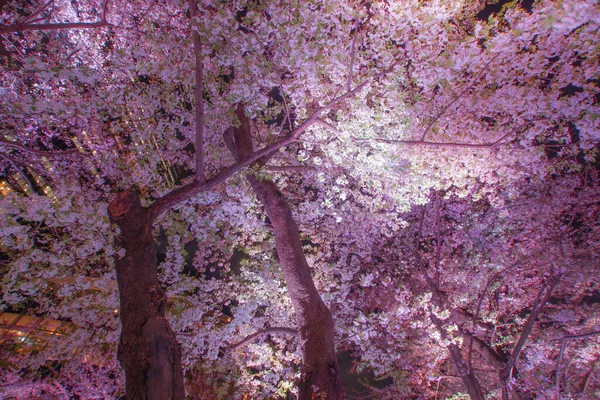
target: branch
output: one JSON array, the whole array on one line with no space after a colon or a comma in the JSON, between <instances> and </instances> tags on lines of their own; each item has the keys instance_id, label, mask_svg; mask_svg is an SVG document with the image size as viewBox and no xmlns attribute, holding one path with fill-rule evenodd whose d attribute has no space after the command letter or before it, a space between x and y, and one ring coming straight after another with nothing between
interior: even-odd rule
<instances>
[{"instance_id":1,"label":"branch","mask_svg":"<svg viewBox=\"0 0 600 400\"><path fill-rule=\"evenodd\" d=\"M289 128L289 131L293 131L294 128L291 119L291 113L285 97L285 93L283 93L283 86L284 85L280 84L281 92L281 96L283 100L284 106L286 111L286 115L285 118L282 122L281 126L280 133L283 132L284 126L285 128L285 120L287 119L288 124Z\"/></svg>"},{"instance_id":2,"label":"branch","mask_svg":"<svg viewBox=\"0 0 600 400\"><path fill-rule=\"evenodd\" d=\"M469 395L472 400L483 400L483 393L479 382L474 372L465 362L460 349L456 344L451 342L446 348L450 354L451 359L457 373L461 378ZM423 275L429 287L432 292L432 296L435 304L441 309L445 307L444 300L438 286L434 282L427 272L424 264L420 256L419 248L422 237L422 231L426 208L424 206L419 222L418 232L415 236L415 247L414 254L417 266L419 270ZM446 330L443 325L443 321L432 312L430 312L429 317L433 323L443 339L447 339L448 335Z\"/></svg>"},{"instance_id":3,"label":"branch","mask_svg":"<svg viewBox=\"0 0 600 400\"><path fill-rule=\"evenodd\" d=\"M203 90L203 68L202 43L198 31L192 27L192 31L195 59L195 117L196 121L195 130L195 143L196 157L195 164L196 170L195 181L200 182L205 181L203 143L204 145L204 113ZM189 0L190 15L194 24L198 12L196 0Z\"/></svg>"},{"instance_id":4,"label":"branch","mask_svg":"<svg viewBox=\"0 0 600 400\"><path fill-rule=\"evenodd\" d=\"M440 196L439 191L435 191L435 201L436 223L436 251L435 266L436 282L436 286L439 287L440 281L440 270L439 270L441 254L441 240L440 227L441 223L440 204Z\"/></svg>"},{"instance_id":5,"label":"branch","mask_svg":"<svg viewBox=\"0 0 600 400\"><path fill-rule=\"evenodd\" d=\"M97 21L99 22L85 23L80 22L72 23L57 23L35 24L18 24L18 23L8 26L0 26L0 34L28 31L33 31L37 30L42 31L50 31L72 29L83 29L98 28L112 25L106 21Z\"/></svg>"},{"instance_id":6,"label":"branch","mask_svg":"<svg viewBox=\"0 0 600 400\"><path fill-rule=\"evenodd\" d=\"M319 119L316 120L316 123L322 126L336 134L341 135L342 133L342 131L341 131L333 125L319 118Z\"/></svg>"},{"instance_id":7,"label":"branch","mask_svg":"<svg viewBox=\"0 0 600 400\"><path fill-rule=\"evenodd\" d=\"M523 259L519 260L511 265L498 272L488 280L480 296L476 307L476 311L472 319L473 323L473 327L477 323L481 309L482 303L487 291L492 284L503 274L519 266L524 262L527 261L527 257ZM468 360L469 366L472 370L472 343L470 343L468 353Z\"/></svg>"},{"instance_id":8,"label":"branch","mask_svg":"<svg viewBox=\"0 0 600 400\"><path fill-rule=\"evenodd\" d=\"M479 81L480 77L488 70L488 66L502 53L498 53L491 59L487 62L478 74L471 83L464 88L453 100L441 109L441 110L432 120L426 127L419 141L424 141L426 136L429 131L433 126L445 113L453 104L457 101L469 90L473 87L475 83Z\"/></svg>"},{"instance_id":9,"label":"branch","mask_svg":"<svg viewBox=\"0 0 600 400\"><path fill-rule=\"evenodd\" d=\"M545 283L538 294L530 315L528 317L522 332L508 361L500 374L500 377L503 383L503 387L502 391L503 395L503 399L508 400L507 385L506 381L510 378L513 368L525 343L533 328L535 322L551 295L555 287L560 280L563 274L561 273L552 277L549 283ZM545 292L544 298L540 300L541 296Z\"/></svg>"},{"instance_id":10,"label":"branch","mask_svg":"<svg viewBox=\"0 0 600 400\"><path fill-rule=\"evenodd\" d=\"M43 11L51 4L52 4L54 0L51 0L41 6L31 14L20 21L20 23L25 23L29 22Z\"/></svg>"},{"instance_id":11,"label":"branch","mask_svg":"<svg viewBox=\"0 0 600 400\"><path fill-rule=\"evenodd\" d=\"M506 360L486 343L480 339L476 336L459 330L460 335L465 339L470 341L469 346L473 348L482 355L485 360L497 370L501 370L503 367Z\"/></svg>"},{"instance_id":12,"label":"branch","mask_svg":"<svg viewBox=\"0 0 600 400\"><path fill-rule=\"evenodd\" d=\"M441 293L438 286L436 285L427 272L419 251L420 243L422 239L422 231L425 215L426 208L424 206L423 208L419 222L419 229L417 234L415 238L415 243L414 256L416 261L417 267L425 279L427 283L429 288L432 292L434 303L440 308L444 308L444 301Z\"/></svg>"},{"instance_id":13,"label":"branch","mask_svg":"<svg viewBox=\"0 0 600 400\"><path fill-rule=\"evenodd\" d=\"M150 218L154 219L168 209L198 193L210 190L214 187L224 182L231 176L262 158L267 157L281 148L296 141L300 135L316 122L324 112L332 108L338 104L356 95L373 80L391 72L398 62L395 62L387 69L366 80L353 89L333 99L326 105L318 108L301 124L287 136L273 143L254 153L246 159L223 169L217 175L210 179L202 182L193 182L172 191L155 201L149 208Z\"/></svg>"},{"instance_id":14,"label":"branch","mask_svg":"<svg viewBox=\"0 0 600 400\"><path fill-rule=\"evenodd\" d=\"M15 160L14 161L11 157L6 154L4 154L0 153L0 158L1 158L9 162L15 171L24 179L28 186L32 194L36 194L36 191L33 184L29 178L18 166Z\"/></svg>"},{"instance_id":15,"label":"branch","mask_svg":"<svg viewBox=\"0 0 600 400\"><path fill-rule=\"evenodd\" d=\"M295 329L284 327L270 327L258 331L252 334L247 336L239 342L230 346L229 353L241 347L259 337L266 334L275 333L281 333L286 334L297 335L298 331Z\"/></svg>"},{"instance_id":16,"label":"branch","mask_svg":"<svg viewBox=\"0 0 600 400\"><path fill-rule=\"evenodd\" d=\"M51 151L39 150L35 149L25 146L13 141L2 138L0 138L0 143L5 145L11 147L33 154L41 155L46 156L64 156L79 152L79 149L76 148L62 151Z\"/></svg>"},{"instance_id":17,"label":"branch","mask_svg":"<svg viewBox=\"0 0 600 400\"><path fill-rule=\"evenodd\" d=\"M563 336L560 340L560 351L556 369L555 374L555 384L556 400L560 400L560 370L565 349L567 341L577 339L581 339L593 336L600 334L600 330L598 331L594 331L582 334L575 335ZM585 392L585 385L584 390Z\"/></svg>"},{"instance_id":18,"label":"branch","mask_svg":"<svg viewBox=\"0 0 600 400\"><path fill-rule=\"evenodd\" d=\"M422 140L405 140L383 139L364 139L352 137L353 140L358 141L374 141L380 143L411 145L419 146L438 147L470 148L494 148L500 145L502 141L513 132L509 132L493 142L487 143L469 143L447 142L434 142Z\"/></svg>"},{"instance_id":19,"label":"branch","mask_svg":"<svg viewBox=\"0 0 600 400\"><path fill-rule=\"evenodd\" d=\"M70 29L84 29L97 28L109 26L113 24L108 23L106 17L107 17L108 7L110 0L106 0L103 5L102 17L101 21L93 22L76 22L35 24L27 23L25 22L29 21L34 17L43 11L43 9L54 1L50 1L36 11L31 15L23 20L23 22L17 22L11 25L0 26L0 34L29 31L50 31Z\"/></svg>"},{"instance_id":20,"label":"branch","mask_svg":"<svg viewBox=\"0 0 600 400\"><path fill-rule=\"evenodd\" d=\"M421 140L406 140L384 139L376 139L360 138L353 136L349 137L356 142L373 142L393 144L413 145L417 146L440 147L471 148L496 148L503 144L502 141L514 133L520 131L529 125L529 122L528 122L505 134L495 141L486 143L470 143L448 142L436 142ZM331 124L319 118L316 122L330 131L339 135L343 133L340 130Z\"/></svg>"},{"instance_id":21,"label":"branch","mask_svg":"<svg viewBox=\"0 0 600 400\"><path fill-rule=\"evenodd\" d=\"M586 375L586 376L581 389L581 393L584 397L590 382L591 378L593 377L593 373L596 366L596 363L599 361L600 357L597 357L593 362L591 367ZM557 400L560 400L560 398L557 398Z\"/></svg>"},{"instance_id":22,"label":"branch","mask_svg":"<svg viewBox=\"0 0 600 400\"><path fill-rule=\"evenodd\" d=\"M293 171L311 171L316 170L316 168L311 166L266 166L267 170L270 171L276 172Z\"/></svg>"},{"instance_id":23,"label":"branch","mask_svg":"<svg viewBox=\"0 0 600 400\"><path fill-rule=\"evenodd\" d=\"M350 62L349 69L349 73L346 84L346 90L349 91L351 87L351 83L353 75L353 68L355 57L355 47L356 39L358 31L358 24L359 26L358 19L355 22L354 28L354 32L351 45Z\"/></svg>"}]
</instances>

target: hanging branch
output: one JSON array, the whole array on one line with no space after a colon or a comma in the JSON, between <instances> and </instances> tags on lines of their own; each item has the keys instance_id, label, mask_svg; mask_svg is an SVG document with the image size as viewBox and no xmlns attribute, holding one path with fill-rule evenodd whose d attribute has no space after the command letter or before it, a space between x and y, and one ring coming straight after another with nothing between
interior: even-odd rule
<instances>
[{"instance_id":1,"label":"hanging branch","mask_svg":"<svg viewBox=\"0 0 600 400\"><path fill-rule=\"evenodd\" d=\"M196 169L195 182L203 182L205 179L204 164L204 152L203 148L204 142L204 113L203 90L203 67L202 44L198 30L193 28L197 28L195 19L198 14L196 0L189 0L190 15L192 19L192 31L195 59L195 119L196 123L195 128L195 146L196 154L195 165Z\"/></svg>"},{"instance_id":2,"label":"hanging branch","mask_svg":"<svg viewBox=\"0 0 600 400\"><path fill-rule=\"evenodd\" d=\"M276 333L280 333L294 335L298 335L298 330L292 328L282 327L269 327L264 329L263 329L256 332L247 336L243 339L237 343L230 345L229 352L231 352L239 348L261 336L267 334Z\"/></svg>"},{"instance_id":3,"label":"hanging branch","mask_svg":"<svg viewBox=\"0 0 600 400\"><path fill-rule=\"evenodd\" d=\"M0 26L0 34L29 31L50 31L72 29L84 29L97 28L109 26L113 26L106 19L107 15L109 0L106 0L103 5L102 20L95 22L83 22L47 23L39 23L34 24L26 22L43 11L40 9L36 10L31 16L26 18L21 22L17 22L11 25ZM51 5L52 0L45 5Z\"/></svg>"},{"instance_id":4,"label":"hanging branch","mask_svg":"<svg viewBox=\"0 0 600 400\"><path fill-rule=\"evenodd\" d=\"M565 348L568 341L578 339L582 339L597 335L600 335L600 330L576 335L563 336L560 340L560 351L556 369L555 374L555 386L556 400L560 400L560 371ZM583 390L585 393L585 386L587 386L587 380ZM587 378L589 378L590 373Z\"/></svg>"}]
</instances>

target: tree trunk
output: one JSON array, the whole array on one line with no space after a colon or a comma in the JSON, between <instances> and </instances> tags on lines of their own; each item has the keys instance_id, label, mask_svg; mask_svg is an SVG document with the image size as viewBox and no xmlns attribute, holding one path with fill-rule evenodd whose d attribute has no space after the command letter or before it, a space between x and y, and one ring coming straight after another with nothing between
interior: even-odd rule
<instances>
[{"instance_id":1,"label":"tree trunk","mask_svg":"<svg viewBox=\"0 0 600 400\"><path fill-rule=\"evenodd\" d=\"M288 290L295 312L298 325L303 355L299 388L299 399L343 399L344 393L335 351L334 334L334 322L330 311L322 300L314 284L309 266L303 253L299 230L293 218L290 206L275 184L269 180L257 178L253 175L248 175L247 178L257 197L264 207L274 229L277 253L281 263ZM236 113L241 124L240 128L229 128L225 134L225 141L235 158L240 161L252 154L253 149L249 123L242 106L237 106Z\"/></svg>"},{"instance_id":2,"label":"tree trunk","mask_svg":"<svg viewBox=\"0 0 600 400\"><path fill-rule=\"evenodd\" d=\"M473 371L469 368L463 358L461 350L458 345L451 343L447 346L451 359L457 373L461 379L469 395L471 400L483 400L484 396L483 391L479 382ZM447 339L448 337L447 333L443 325L443 322L436 316L432 314L430 317L443 339ZM437 295L436 300L437 305L441 307L442 303L440 299L439 292L436 290Z\"/></svg>"},{"instance_id":3,"label":"tree trunk","mask_svg":"<svg viewBox=\"0 0 600 400\"><path fill-rule=\"evenodd\" d=\"M108 212L111 222L117 224L121 231L116 244L125 249L125 256L116 257L117 280L120 296L120 315L122 326L118 352L118 359L126 372L126 396L128 400L171 400L184 399L183 375L179 343L165 316L167 297L158 280L155 244L152 235L152 220L147 208L142 207L139 197L135 192L125 191L109 204Z\"/></svg>"}]
</instances>

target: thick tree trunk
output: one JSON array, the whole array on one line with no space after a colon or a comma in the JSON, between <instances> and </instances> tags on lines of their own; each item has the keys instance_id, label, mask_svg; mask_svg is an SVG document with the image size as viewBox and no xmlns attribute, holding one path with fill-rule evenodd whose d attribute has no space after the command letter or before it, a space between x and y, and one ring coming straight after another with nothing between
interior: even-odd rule
<instances>
[{"instance_id":1,"label":"thick tree trunk","mask_svg":"<svg viewBox=\"0 0 600 400\"><path fill-rule=\"evenodd\" d=\"M299 329L303 356L299 389L299 399L343 399L344 393L335 351L333 318L329 310L322 300L314 284L309 266L303 253L299 230L293 218L291 209L287 201L273 182L248 174L247 178L260 202L263 204L274 229L277 253L281 263L289 294L294 308ZM252 154L252 142L249 123L242 107L238 106L236 113L242 125L238 129L228 128L225 140L236 159L240 161Z\"/></svg>"},{"instance_id":2,"label":"thick tree trunk","mask_svg":"<svg viewBox=\"0 0 600 400\"><path fill-rule=\"evenodd\" d=\"M166 295L158 280L155 244L152 235L152 220L147 208L142 207L139 197L136 193L128 191L121 193L108 207L110 220L120 227L117 244L125 249L125 255L116 259L117 280L120 294L120 315L122 327L118 352L118 358L126 373L126 396L128 400L175 400L184 398L183 374L181 364L180 348L175 335L165 317Z\"/></svg>"}]
</instances>

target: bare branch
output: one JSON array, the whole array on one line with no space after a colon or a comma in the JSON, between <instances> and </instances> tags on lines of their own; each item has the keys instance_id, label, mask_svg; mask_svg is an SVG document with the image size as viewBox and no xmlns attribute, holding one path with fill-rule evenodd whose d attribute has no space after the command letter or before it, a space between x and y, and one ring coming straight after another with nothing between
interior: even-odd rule
<instances>
[{"instance_id":1,"label":"bare branch","mask_svg":"<svg viewBox=\"0 0 600 400\"><path fill-rule=\"evenodd\" d=\"M102 21L107 22L108 7L110 2L110 0L105 0L103 6L103 8Z\"/></svg>"},{"instance_id":2,"label":"bare branch","mask_svg":"<svg viewBox=\"0 0 600 400\"><path fill-rule=\"evenodd\" d=\"M502 369L506 360L503 360L502 356L493 349L483 341L476 336L462 331L460 331L461 336L470 342L469 346L475 350L491 365L498 370Z\"/></svg>"},{"instance_id":3,"label":"bare branch","mask_svg":"<svg viewBox=\"0 0 600 400\"><path fill-rule=\"evenodd\" d=\"M239 348L261 336L266 334L277 333L296 335L298 334L298 330L292 328L282 327L270 327L258 331L252 334L247 336L239 342L235 344L231 345L229 351L233 351Z\"/></svg>"},{"instance_id":4,"label":"bare branch","mask_svg":"<svg viewBox=\"0 0 600 400\"><path fill-rule=\"evenodd\" d=\"M556 400L560 400L560 371L564 354L565 347L567 342L571 340L587 338L596 335L600 335L600 330L586 333L574 335L564 336L560 339L560 351L556 369L555 374L555 386ZM584 385L583 392L585 391L589 377L591 374L591 370ZM593 371L594 366L592 366Z\"/></svg>"}]
</instances>

